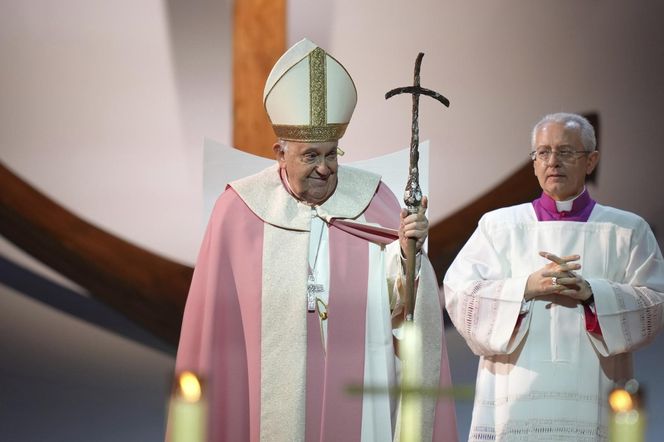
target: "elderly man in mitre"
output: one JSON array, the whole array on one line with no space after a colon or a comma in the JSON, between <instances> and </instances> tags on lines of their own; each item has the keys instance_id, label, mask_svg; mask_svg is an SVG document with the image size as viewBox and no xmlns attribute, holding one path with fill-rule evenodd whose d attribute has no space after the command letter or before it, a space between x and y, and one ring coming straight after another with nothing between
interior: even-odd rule
<instances>
[{"instance_id":1,"label":"elderly man in mitre","mask_svg":"<svg viewBox=\"0 0 664 442\"><path fill-rule=\"evenodd\" d=\"M401 252L408 238L416 238L419 251L429 229L424 210L410 216L400 210L397 200L377 175L337 164L338 141L344 133L356 103L356 88L344 66L306 38L289 49L277 62L265 84L264 104L279 141L274 146L277 164L255 175L230 183L215 205L200 251L186 307L177 359L177 371L193 370L208 379L209 441L390 441L394 438L399 398L386 390L398 384L399 362L395 350L396 332L402 318L403 262ZM420 252L415 320L424 332L424 386L450 385L438 288L433 270L425 255ZM424 405L425 440L454 440L456 432L452 402L428 398ZM353 385L378 387L387 391L382 394L349 395L346 390Z\"/></svg>"},{"instance_id":2,"label":"elderly man in mitre","mask_svg":"<svg viewBox=\"0 0 664 442\"><path fill-rule=\"evenodd\" d=\"M637 215L595 203L585 186L585 177L595 169L599 159L594 129L586 119L576 114L559 113L546 116L533 127L531 156L535 174L543 191L541 197L530 203L504 208L485 214L476 230L454 261L444 279L446 306L454 324L474 353L480 356L475 401L469 439L473 441L497 440L598 441L607 439L609 413L607 395L614 387L632 377L632 352L650 342L663 326L664 264L658 244L648 224Z\"/></svg>"}]
</instances>

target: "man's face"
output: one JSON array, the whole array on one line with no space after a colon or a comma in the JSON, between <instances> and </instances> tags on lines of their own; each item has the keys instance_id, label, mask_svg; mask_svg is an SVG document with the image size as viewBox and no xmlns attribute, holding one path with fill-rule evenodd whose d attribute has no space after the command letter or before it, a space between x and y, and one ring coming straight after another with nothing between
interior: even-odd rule
<instances>
[{"instance_id":1,"label":"man's face","mask_svg":"<svg viewBox=\"0 0 664 442\"><path fill-rule=\"evenodd\" d=\"M559 123L547 123L537 131L535 141L535 150L549 149L553 152L547 160L536 158L533 164L535 174L543 191L553 199L557 201L567 200L581 193L585 184L585 179L594 169L599 159L599 155L597 151L585 154L579 153L574 155L570 158L563 160L557 155L558 151L565 150L584 151L579 127L567 127Z\"/></svg>"},{"instance_id":2,"label":"man's face","mask_svg":"<svg viewBox=\"0 0 664 442\"><path fill-rule=\"evenodd\" d=\"M330 197L336 188L338 163L337 162L337 141L314 143L306 143L289 141L287 151L283 153L279 148L279 144L275 144L273 148L276 154L280 168L285 169L292 191L302 200L311 204L320 204Z\"/></svg>"}]
</instances>

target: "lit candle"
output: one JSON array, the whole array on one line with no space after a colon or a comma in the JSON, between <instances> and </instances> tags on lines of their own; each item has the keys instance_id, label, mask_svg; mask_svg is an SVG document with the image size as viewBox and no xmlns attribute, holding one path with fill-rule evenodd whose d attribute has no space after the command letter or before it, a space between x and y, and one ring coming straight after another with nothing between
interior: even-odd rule
<instances>
[{"instance_id":1,"label":"lit candle","mask_svg":"<svg viewBox=\"0 0 664 442\"><path fill-rule=\"evenodd\" d=\"M643 442L646 422L645 413L641 406L640 401L642 392L637 381L633 379L626 383L625 388L617 388L610 393L609 398L609 402L612 412L610 423L610 442Z\"/></svg>"},{"instance_id":2,"label":"lit candle","mask_svg":"<svg viewBox=\"0 0 664 442\"><path fill-rule=\"evenodd\" d=\"M422 395L413 390L422 388L422 339L420 330L413 321L408 321L403 324L403 336L399 344L399 350L402 361L402 388L401 411L401 427L400 440L403 442L421 442L422 420Z\"/></svg>"},{"instance_id":3,"label":"lit candle","mask_svg":"<svg viewBox=\"0 0 664 442\"><path fill-rule=\"evenodd\" d=\"M176 379L176 383L170 409L170 442L204 442L206 431L206 407L200 380L196 375L188 371L183 371Z\"/></svg>"}]
</instances>

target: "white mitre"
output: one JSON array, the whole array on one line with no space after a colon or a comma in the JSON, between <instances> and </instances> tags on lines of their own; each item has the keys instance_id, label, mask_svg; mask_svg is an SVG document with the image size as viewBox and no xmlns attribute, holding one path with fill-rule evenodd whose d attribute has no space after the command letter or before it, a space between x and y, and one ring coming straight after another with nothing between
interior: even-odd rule
<instances>
[{"instance_id":1,"label":"white mitre","mask_svg":"<svg viewBox=\"0 0 664 442\"><path fill-rule=\"evenodd\" d=\"M340 63L311 41L303 39L290 48L275 64L268 78L264 89L263 102L276 135L280 139L304 142L321 142L337 140L342 137L350 120L357 101L357 94L355 86L349 74Z\"/></svg>"}]
</instances>

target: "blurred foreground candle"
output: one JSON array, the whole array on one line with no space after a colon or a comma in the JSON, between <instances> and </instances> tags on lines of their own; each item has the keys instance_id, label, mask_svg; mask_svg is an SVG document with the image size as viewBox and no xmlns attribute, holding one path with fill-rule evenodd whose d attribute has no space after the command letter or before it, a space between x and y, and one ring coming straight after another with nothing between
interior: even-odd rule
<instances>
[{"instance_id":1,"label":"blurred foreground candle","mask_svg":"<svg viewBox=\"0 0 664 442\"><path fill-rule=\"evenodd\" d=\"M626 383L624 387L620 387L613 390L609 396L609 404L612 411L609 430L611 442L644 442L644 438L646 423L645 411L643 405L643 390L634 378Z\"/></svg>"},{"instance_id":2,"label":"blurred foreground candle","mask_svg":"<svg viewBox=\"0 0 664 442\"><path fill-rule=\"evenodd\" d=\"M206 402L203 396L203 392L200 380L193 372L185 371L176 376L175 385L170 407L170 442L204 442L206 431Z\"/></svg>"},{"instance_id":3,"label":"blurred foreground candle","mask_svg":"<svg viewBox=\"0 0 664 442\"><path fill-rule=\"evenodd\" d=\"M408 321L403 324L403 335L399 345L399 350L402 363L402 388L401 411L401 426L400 441L405 442L420 442L422 429L422 396L418 390L422 388L422 341L421 332L414 322Z\"/></svg>"}]
</instances>

